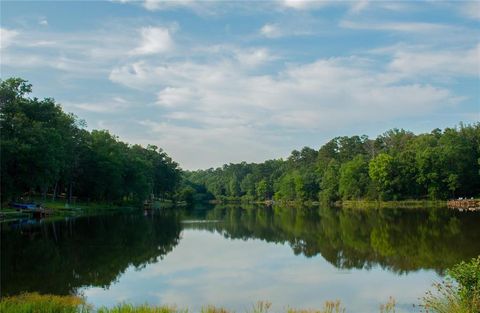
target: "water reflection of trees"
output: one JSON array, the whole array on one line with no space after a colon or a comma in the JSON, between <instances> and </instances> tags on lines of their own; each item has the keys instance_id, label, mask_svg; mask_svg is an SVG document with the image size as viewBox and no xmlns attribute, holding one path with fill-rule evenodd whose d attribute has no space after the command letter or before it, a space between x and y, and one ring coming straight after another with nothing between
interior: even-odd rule
<instances>
[{"instance_id":1,"label":"water reflection of trees","mask_svg":"<svg viewBox=\"0 0 480 313\"><path fill-rule=\"evenodd\" d=\"M222 232L226 238L240 239L257 238L271 242L288 243L296 254L301 254L310 257L320 254L338 268L368 268L378 265L398 273L422 269L434 269L440 273L454 264L480 254L480 215L473 213L462 213L445 210L346 210L323 208L285 208L279 207L262 209L218 206L207 215L208 219L220 220L220 223L196 225L196 226Z\"/></svg>"},{"instance_id":2,"label":"water reflection of trees","mask_svg":"<svg viewBox=\"0 0 480 313\"><path fill-rule=\"evenodd\" d=\"M480 254L480 214L440 210L377 210L362 211L319 208L266 208L219 206L211 210L156 213L150 217L137 214L120 214L72 219L14 229L15 225L2 225L1 268L1 295L14 294L24 291L33 291L61 294L72 293L84 286L109 287L130 265L139 268L161 259L179 243L181 228L180 219L203 219L216 221L211 223L185 223L183 227L205 229L219 232L229 239L261 239L270 242L290 244L294 253L310 257L320 255L338 268L368 268L378 265L398 273L422 269L433 269L440 272L458 262Z\"/></svg>"},{"instance_id":3,"label":"water reflection of trees","mask_svg":"<svg viewBox=\"0 0 480 313\"><path fill-rule=\"evenodd\" d=\"M1 270L1 279L2 295L13 294L25 291L34 291L58 294L66 294L74 292L82 286L96 286L107 287L114 281L131 265L138 268L157 261L173 249L179 242L181 228L178 214L168 213L150 216L117 214L105 216L86 217L13 229L17 225L2 225Z\"/></svg>"}]
</instances>

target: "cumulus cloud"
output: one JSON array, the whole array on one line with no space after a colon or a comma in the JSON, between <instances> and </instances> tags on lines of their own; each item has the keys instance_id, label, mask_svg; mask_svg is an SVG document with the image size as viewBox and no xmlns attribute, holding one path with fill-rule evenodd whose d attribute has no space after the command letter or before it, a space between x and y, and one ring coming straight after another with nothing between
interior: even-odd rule
<instances>
[{"instance_id":1,"label":"cumulus cloud","mask_svg":"<svg viewBox=\"0 0 480 313\"><path fill-rule=\"evenodd\" d=\"M144 0L143 6L147 9L152 11L180 7L196 7L196 5L195 1L191 0L178 0L174 1L168 0Z\"/></svg>"},{"instance_id":2,"label":"cumulus cloud","mask_svg":"<svg viewBox=\"0 0 480 313\"><path fill-rule=\"evenodd\" d=\"M333 2L334 1L324 1L304 0L281 0L281 4L285 7L298 10L304 10L309 9L320 8L325 6Z\"/></svg>"},{"instance_id":3,"label":"cumulus cloud","mask_svg":"<svg viewBox=\"0 0 480 313\"><path fill-rule=\"evenodd\" d=\"M202 151L214 145L222 151L218 159L237 161L243 159L260 161L257 155L269 156L278 142L287 142L298 133L313 132L322 132L355 124L384 122L406 118L418 118L445 109L454 109L462 99L447 89L423 82L408 82L419 74L400 64L413 56L404 54L393 56L392 61L382 68L374 59L353 57L319 59L311 63L290 65L273 74L258 74L247 65L235 60L206 63L186 62L171 62L167 64L156 64L151 61L136 62L116 68L110 73L110 80L129 87L141 89L157 89L157 104L166 110L161 121L143 120L142 125L155 133L164 146L189 167L201 167L204 162L186 157L192 153L185 151ZM440 72L448 62L456 64L449 67L459 75L475 76L475 72L466 69L479 63L473 57L456 60L457 52L437 53L431 51L429 56L425 55L418 58L442 59L421 69L423 74ZM463 53L469 56L478 53L476 48ZM240 154L236 147L251 147ZM225 143L225 138L235 138L233 142ZM264 153L258 154L259 149L263 149ZM182 148L177 143L182 141Z\"/></svg>"},{"instance_id":4,"label":"cumulus cloud","mask_svg":"<svg viewBox=\"0 0 480 313\"><path fill-rule=\"evenodd\" d=\"M465 16L472 19L480 20L480 2L476 1L467 1L460 4L460 12Z\"/></svg>"},{"instance_id":5,"label":"cumulus cloud","mask_svg":"<svg viewBox=\"0 0 480 313\"><path fill-rule=\"evenodd\" d=\"M12 44L14 38L19 34L18 31L4 28L0 28L0 41L1 45L0 45L2 49L7 47Z\"/></svg>"},{"instance_id":6,"label":"cumulus cloud","mask_svg":"<svg viewBox=\"0 0 480 313\"><path fill-rule=\"evenodd\" d=\"M276 57L272 56L268 49L262 48L252 48L254 49L239 50L235 51L235 55L237 60L244 65L251 66L258 66L267 62L274 60Z\"/></svg>"},{"instance_id":7,"label":"cumulus cloud","mask_svg":"<svg viewBox=\"0 0 480 313\"><path fill-rule=\"evenodd\" d=\"M190 88L180 87L167 87L159 91L157 95L157 99L156 103L161 106L173 108L176 107L187 106L191 106L195 101L198 96L196 91ZM181 115L177 117L173 117L181 119Z\"/></svg>"},{"instance_id":8,"label":"cumulus cloud","mask_svg":"<svg viewBox=\"0 0 480 313\"><path fill-rule=\"evenodd\" d=\"M166 28L156 27L145 27L140 30L141 37L141 41L139 46L131 51L130 53L134 55L141 55L161 53L167 52L173 48L173 41L170 35L170 31Z\"/></svg>"},{"instance_id":9,"label":"cumulus cloud","mask_svg":"<svg viewBox=\"0 0 480 313\"><path fill-rule=\"evenodd\" d=\"M266 24L260 29L260 33L264 36L268 38L273 38L280 37L282 34L278 25L274 24Z\"/></svg>"},{"instance_id":10,"label":"cumulus cloud","mask_svg":"<svg viewBox=\"0 0 480 313\"><path fill-rule=\"evenodd\" d=\"M390 69L407 77L429 77L450 78L458 76L480 76L480 43L474 47L466 50L440 51L429 51L401 49L395 51L393 58L389 65Z\"/></svg>"},{"instance_id":11,"label":"cumulus cloud","mask_svg":"<svg viewBox=\"0 0 480 313\"><path fill-rule=\"evenodd\" d=\"M302 65L288 67L275 75L253 75L239 63L200 64L181 62L164 66L155 66L146 62L136 63L116 69L110 75L111 80L130 87L139 88L146 86L162 88L158 95L158 102L164 106L174 108L183 107L184 110L192 110L201 116L206 126L215 126L216 117L223 118L225 114L234 117L237 124L275 127L323 129L339 123L337 119L347 123L360 119L371 120L423 114L439 106L453 104L457 101L448 90L424 84L409 84L398 81L398 70L392 65L383 72L377 72L362 59L354 58L335 58L333 59L321 59L315 62ZM182 115L183 120L189 115Z\"/></svg>"}]
</instances>

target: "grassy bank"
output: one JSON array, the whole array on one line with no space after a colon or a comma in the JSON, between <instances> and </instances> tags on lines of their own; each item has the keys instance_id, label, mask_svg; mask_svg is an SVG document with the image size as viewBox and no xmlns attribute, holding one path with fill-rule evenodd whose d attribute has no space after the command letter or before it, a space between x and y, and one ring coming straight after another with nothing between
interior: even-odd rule
<instances>
[{"instance_id":1,"label":"grassy bank","mask_svg":"<svg viewBox=\"0 0 480 313\"><path fill-rule=\"evenodd\" d=\"M389 201L369 200L348 200L338 201L334 203L334 206L349 209L391 209L400 208L407 209L430 208L447 208L447 200L424 200L410 199L408 200ZM208 201L212 204L231 204L254 205L266 205L297 206L309 206L330 205L328 204L323 204L318 201L286 200L255 200L240 198L233 198L225 198Z\"/></svg>"},{"instance_id":2,"label":"grassy bank","mask_svg":"<svg viewBox=\"0 0 480 313\"><path fill-rule=\"evenodd\" d=\"M403 209L434 208L447 208L447 202L443 200L420 200L410 199L412 200L388 201L362 200L346 200L337 202L336 205L343 208L354 209L394 209L398 208Z\"/></svg>"}]
</instances>

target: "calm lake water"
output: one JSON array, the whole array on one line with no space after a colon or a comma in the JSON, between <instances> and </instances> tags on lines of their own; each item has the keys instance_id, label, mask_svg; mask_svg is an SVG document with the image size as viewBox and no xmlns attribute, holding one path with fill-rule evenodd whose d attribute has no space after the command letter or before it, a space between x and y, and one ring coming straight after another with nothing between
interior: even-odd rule
<instances>
[{"instance_id":1,"label":"calm lake water","mask_svg":"<svg viewBox=\"0 0 480 313\"><path fill-rule=\"evenodd\" d=\"M349 312L363 313L378 312L379 304L387 301L389 296L394 296L398 303L398 312L419 312L413 306L434 281L440 280L445 269L458 262L480 254L480 214L471 212L460 213L446 210L375 210L361 211L323 208L261 208L230 206L219 206L209 209L155 211L151 214L135 213L119 213L97 216L71 218L55 221L3 223L1 233L1 295L16 294L23 291L37 291L41 293L67 294L75 293L84 295L90 304L111 306L121 301L156 304L173 304L198 312L203 305L212 304L243 312L260 299L273 302L273 311L284 311L288 306L299 308L321 308L326 300L340 299Z\"/></svg>"}]
</instances>

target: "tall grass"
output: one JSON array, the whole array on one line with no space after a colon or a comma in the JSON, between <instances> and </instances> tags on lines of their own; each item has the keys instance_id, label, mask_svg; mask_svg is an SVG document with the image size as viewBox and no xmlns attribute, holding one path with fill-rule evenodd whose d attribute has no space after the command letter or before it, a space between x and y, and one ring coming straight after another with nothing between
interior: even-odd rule
<instances>
[{"instance_id":1,"label":"tall grass","mask_svg":"<svg viewBox=\"0 0 480 313\"><path fill-rule=\"evenodd\" d=\"M0 312L5 313L83 313L87 313L91 311L91 307L85 303L84 299L74 296L41 295L37 293L27 293L16 296L3 298L0 302Z\"/></svg>"},{"instance_id":2,"label":"tall grass","mask_svg":"<svg viewBox=\"0 0 480 313\"><path fill-rule=\"evenodd\" d=\"M0 312L3 313L188 313L188 309L179 309L173 306L152 306L147 304L139 305L134 305L126 303L119 304L111 308L103 307L95 309L91 306L86 304L82 298L74 296L39 295L38 293L28 293L17 296L7 297L0 300ZM339 300L335 301L327 301L322 309L295 309L289 308L286 313L345 313L345 309L342 306ZM271 302L259 301L244 313L269 313L271 306ZM221 307L209 306L202 308L201 313L235 313L232 311Z\"/></svg>"},{"instance_id":3,"label":"tall grass","mask_svg":"<svg viewBox=\"0 0 480 313\"><path fill-rule=\"evenodd\" d=\"M175 307L167 306L151 306L146 304L140 305L134 305L123 303L111 308L102 307L97 310L97 313L187 313L187 310L179 310Z\"/></svg>"},{"instance_id":4,"label":"tall grass","mask_svg":"<svg viewBox=\"0 0 480 313\"><path fill-rule=\"evenodd\" d=\"M382 304L380 306L380 313L395 313L396 302L394 298L392 297L391 296L387 302L388 303Z\"/></svg>"},{"instance_id":5,"label":"tall grass","mask_svg":"<svg viewBox=\"0 0 480 313\"><path fill-rule=\"evenodd\" d=\"M345 313L345 308L343 308L339 300L335 301L327 301L324 305L323 309L320 310L316 309L288 309L287 313Z\"/></svg>"}]
</instances>

